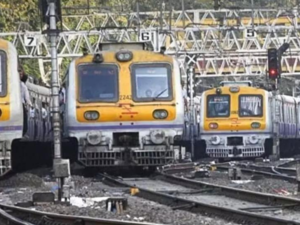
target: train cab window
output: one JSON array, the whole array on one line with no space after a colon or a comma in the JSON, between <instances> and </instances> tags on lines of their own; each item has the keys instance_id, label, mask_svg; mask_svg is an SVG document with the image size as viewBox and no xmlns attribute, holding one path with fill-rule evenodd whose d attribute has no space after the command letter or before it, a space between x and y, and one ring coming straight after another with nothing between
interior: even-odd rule
<instances>
[{"instance_id":1,"label":"train cab window","mask_svg":"<svg viewBox=\"0 0 300 225\"><path fill-rule=\"evenodd\" d=\"M171 68L169 64L136 64L131 67L132 73L132 83L133 101L165 101L172 100L172 85Z\"/></svg>"},{"instance_id":2,"label":"train cab window","mask_svg":"<svg viewBox=\"0 0 300 225\"><path fill-rule=\"evenodd\" d=\"M7 92L6 86L7 74L7 56L5 52L0 50L0 97L2 97L6 96Z\"/></svg>"},{"instance_id":3,"label":"train cab window","mask_svg":"<svg viewBox=\"0 0 300 225\"><path fill-rule=\"evenodd\" d=\"M117 66L113 65L101 64L84 64L78 66L79 94L79 102L114 102L118 101L118 70Z\"/></svg>"},{"instance_id":4,"label":"train cab window","mask_svg":"<svg viewBox=\"0 0 300 225\"><path fill-rule=\"evenodd\" d=\"M208 95L207 98L207 116L208 118L219 117L229 117L230 113L230 96L228 95Z\"/></svg>"},{"instance_id":5,"label":"train cab window","mask_svg":"<svg viewBox=\"0 0 300 225\"><path fill-rule=\"evenodd\" d=\"M239 116L242 117L261 117L263 114L263 108L262 95L240 95L239 98Z\"/></svg>"}]
</instances>

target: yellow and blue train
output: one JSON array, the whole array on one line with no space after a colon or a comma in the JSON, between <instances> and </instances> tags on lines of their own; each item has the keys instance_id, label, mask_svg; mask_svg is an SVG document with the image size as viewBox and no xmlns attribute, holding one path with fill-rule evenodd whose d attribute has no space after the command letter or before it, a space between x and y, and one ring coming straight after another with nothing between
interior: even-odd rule
<instances>
[{"instance_id":1,"label":"yellow and blue train","mask_svg":"<svg viewBox=\"0 0 300 225\"><path fill-rule=\"evenodd\" d=\"M179 64L175 58L159 53L148 51L143 43L119 43L111 44L101 44L100 52L93 55L85 55L72 61L69 66L65 81L66 93L66 100L64 116L64 136L70 138L75 139L78 147L78 160L86 167L140 166L145 167L159 166L173 161L179 147L175 142L181 137L183 131L184 117L184 111Z\"/></svg>"},{"instance_id":2,"label":"yellow and blue train","mask_svg":"<svg viewBox=\"0 0 300 225\"><path fill-rule=\"evenodd\" d=\"M0 176L11 170L12 165L11 160L11 151L13 141L22 138L23 123L23 110L21 98L20 83L20 77L18 71L18 55L16 50L14 46L10 42L0 39Z\"/></svg>"},{"instance_id":3,"label":"yellow and blue train","mask_svg":"<svg viewBox=\"0 0 300 225\"><path fill-rule=\"evenodd\" d=\"M300 123L300 102L298 98L284 95L279 95L275 96L275 106L273 99L272 92L257 87L253 87L250 81L244 82L222 82L220 87L211 89L203 92L201 99L200 126L200 140L204 143L206 154L211 157L218 158L237 158L260 157L272 154L273 139L275 134L279 136L281 152L288 151L292 152L292 148L296 146L299 142L300 135L299 131ZM274 121L278 121L278 129L274 130ZM275 110L276 114L272 114Z\"/></svg>"},{"instance_id":4,"label":"yellow and blue train","mask_svg":"<svg viewBox=\"0 0 300 225\"><path fill-rule=\"evenodd\" d=\"M46 155L51 156L51 146L49 137L51 137L51 130L49 118L43 119L41 115L42 109L42 103L50 104L51 100L51 94L49 88L39 86L27 81L26 85L29 91L30 97L34 107L28 110L27 122L23 119L23 108L21 96L21 83L18 68L18 54L14 45L8 41L4 40L0 38L0 176L4 175L13 169L17 171L20 167L25 168L27 165L29 169L33 161L36 160L46 159ZM24 140L23 133L24 121L28 124L28 128ZM35 113L34 118L31 112L34 108ZM44 161L40 163L43 165ZM45 149L48 145L49 147Z\"/></svg>"}]
</instances>

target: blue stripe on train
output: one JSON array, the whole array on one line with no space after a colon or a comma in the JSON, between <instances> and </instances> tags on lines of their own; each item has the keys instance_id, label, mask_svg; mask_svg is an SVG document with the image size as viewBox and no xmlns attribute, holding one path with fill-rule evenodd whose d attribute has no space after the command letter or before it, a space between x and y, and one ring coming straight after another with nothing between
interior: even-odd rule
<instances>
[{"instance_id":1,"label":"blue stripe on train","mask_svg":"<svg viewBox=\"0 0 300 225\"><path fill-rule=\"evenodd\" d=\"M115 130L124 129L149 129L153 128L160 129L164 128L162 129L170 128L168 129L175 128L182 128L185 126L182 124L168 124L154 125L146 124L144 125L121 125L95 126L71 126L67 128L70 130L75 130L73 131L84 130L112 130L117 129Z\"/></svg>"},{"instance_id":2,"label":"blue stripe on train","mask_svg":"<svg viewBox=\"0 0 300 225\"><path fill-rule=\"evenodd\" d=\"M11 131L21 131L23 128L23 126L0 126L0 132Z\"/></svg>"}]
</instances>

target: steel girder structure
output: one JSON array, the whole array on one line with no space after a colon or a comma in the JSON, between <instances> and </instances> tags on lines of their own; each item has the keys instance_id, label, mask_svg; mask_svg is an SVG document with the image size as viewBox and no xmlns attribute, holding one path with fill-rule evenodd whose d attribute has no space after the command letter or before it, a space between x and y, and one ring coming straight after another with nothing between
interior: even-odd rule
<instances>
[{"instance_id":1,"label":"steel girder structure","mask_svg":"<svg viewBox=\"0 0 300 225\"><path fill-rule=\"evenodd\" d=\"M194 10L163 12L163 16L158 12L147 12L122 14L104 13L96 13L89 15L63 16L63 23L64 31L60 33L57 41L58 55L60 59L77 57L82 55L83 48L92 53L98 51L98 43L110 41L138 41L139 31L151 31L159 33L159 43L166 46L166 54L176 55L184 68L184 62L196 64L199 77L228 76L261 76L265 74L266 68L266 49L270 47L278 47L285 42L290 42L290 48L287 55L283 57L283 76L300 75L300 45L298 24L300 17L297 10L287 11L282 9L278 10L274 9L246 9L244 10ZM41 71L45 81L47 72L43 71L45 63L50 57L49 44L46 36L40 32L24 31L20 28L17 32L1 33L0 37L10 40L18 48L20 58L35 58L39 59ZM36 46L25 46L24 37L29 35L35 37L37 41Z\"/></svg>"}]
</instances>

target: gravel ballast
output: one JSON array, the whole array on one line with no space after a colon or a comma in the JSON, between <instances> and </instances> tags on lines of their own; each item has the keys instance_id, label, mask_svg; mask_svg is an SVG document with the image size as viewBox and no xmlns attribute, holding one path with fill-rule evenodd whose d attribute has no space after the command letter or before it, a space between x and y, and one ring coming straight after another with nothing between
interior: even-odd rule
<instances>
[{"instance_id":1,"label":"gravel ballast","mask_svg":"<svg viewBox=\"0 0 300 225\"><path fill-rule=\"evenodd\" d=\"M75 215L95 217L101 218L148 222L165 224L184 225L194 225L198 224L209 225L236 225L236 223L224 221L222 219L199 215L180 210L173 210L169 207L162 205L133 196L129 195L129 190L125 188L113 188L103 184L90 178L86 178L73 175L72 180L74 183L74 189L71 189L71 195L83 198L87 198L117 196L122 196L128 199L128 207L122 214L118 214L115 212L107 212L105 205L105 201L97 202L93 206L84 207L57 205L47 205L35 206L34 209L41 211L70 215ZM56 184L50 181L48 175L46 178L42 179L36 175L28 173L19 174L7 180L0 182L0 204L15 204L19 202L23 202L32 200L32 193L39 191L50 191L56 189Z\"/></svg>"}]
</instances>

